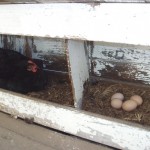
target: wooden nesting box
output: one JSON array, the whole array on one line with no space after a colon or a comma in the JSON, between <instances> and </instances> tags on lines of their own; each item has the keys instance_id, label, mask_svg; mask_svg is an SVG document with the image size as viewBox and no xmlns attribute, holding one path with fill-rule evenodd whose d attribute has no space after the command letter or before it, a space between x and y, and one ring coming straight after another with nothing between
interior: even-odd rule
<instances>
[{"instance_id":1,"label":"wooden nesting box","mask_svg":"<svg viewBox=\"0 0 150 150\"><path fill-rule=\"evenodd\" d=\"M144 126L92 113L81 110L83 96L84 86L91 78L93 76L114 80L139 82L140 83L149 84L149 71L148 67L149 63L150 34L148 17L150 17L150 6L147 4L111 4L99 3L101 0L95 1L96 3L55 3L33 4L6 4L0 5L0 24L1 46L5 47L9 46L15 48L21 46L21 39L30 41L27 42L29 47L33 45L32 50L41 49L46 52L48 44L51 51L51 53L58 55L60 51L56 48L60 44L64 49L67 62L67 68L71 81L75 109L73 108L57 104L31 98L3 90L0 91L0 110L13 115L23 118L33 118L36 123L87 139L93 141L121 149L131 149L133 150L150 149L150 130L149 126ZM18 45L11 45L11 39L16 40ZM32 44L32 41L36 42L38 44ZM41 38L42 38L41 42L37 42ZM35 52L33 57L37 57ZM44 42L49 43L45 46ZM37 3L33 1L29 3ZM10 35L14 35L12 39ZM64 56L62 52L59 54ZM41 0L40 2L47 2ZM122 69L123 65L126 67ZM135 0L134 3L139 1ZM140 2L146 2L141 0ZM69 1L61 1L65 2Z\"/></svg>"}]
</instances>

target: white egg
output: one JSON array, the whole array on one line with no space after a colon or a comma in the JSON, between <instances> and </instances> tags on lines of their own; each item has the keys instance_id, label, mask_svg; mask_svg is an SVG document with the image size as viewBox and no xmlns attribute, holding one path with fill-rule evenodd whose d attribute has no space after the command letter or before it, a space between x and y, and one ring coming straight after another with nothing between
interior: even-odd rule
<instances>
[{"instance_id":1,"label":"white egg","mask_svg":"<svg viewBox=\"0 0 150 150\"><path fill-rule=\"evenodd\" d=\"M136 101L138 105L140 105L144 102L143 101L142 97L138 95L133 95L135 96L131 96L130 99Z\"/></svg>"},{"instance_id":2,"label":"white egg","mask_svg":"<svg viewBox=\"0 0 150 150\"><path fill-rule=\"evenodd\" d=\"M123 110L128 111L128 112L133 110L136 109L137 105L137 104L138 103L133 100L126 100L122 105Z\"/></svg>"},{"instance_id":3,"label":"white egg","mask_svg":"<svg viewBox=\"0 0 150 150\"><path fill-rule=\"evenodd\" d=\"M122 100L118 99L112 99L111 102L111 106L116 109L120 109L122 106L122 102L123 104Z\"/></svg>"},{"instance_id":4,"label":"white egg","mask_svg":"<svg viewBox=\"0 0 150 150\"><path fill-rule=\"evenodd\" d=\"M118 99L123 100L124 99L124 95L121 93L114 93L116 94L112 95L111 100L116 99Z\"/></svg>"}]
</instances>

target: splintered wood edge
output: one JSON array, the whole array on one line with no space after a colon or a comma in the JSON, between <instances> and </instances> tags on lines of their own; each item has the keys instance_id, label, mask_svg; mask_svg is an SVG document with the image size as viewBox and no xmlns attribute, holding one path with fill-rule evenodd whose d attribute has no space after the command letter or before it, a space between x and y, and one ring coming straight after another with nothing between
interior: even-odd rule
<instances>
[{"instance_id":1,"label":"splintered wood edge","mask_svg":"<svg viewBox=\"0 0 150 150\"><path fill-rule=\"evenodd\" d=\"M150 128L135 124L115 119L110 118L83 111L76 110L76 109L56 104L32 98L19 94L18 94L4 90L0 90L0 110L7 113L23 118L32 118L36 123L52 128L77 136L96 142L118 148L125 149L139 150L144 149L150 149Z\"/></svg>"}]
</instances>

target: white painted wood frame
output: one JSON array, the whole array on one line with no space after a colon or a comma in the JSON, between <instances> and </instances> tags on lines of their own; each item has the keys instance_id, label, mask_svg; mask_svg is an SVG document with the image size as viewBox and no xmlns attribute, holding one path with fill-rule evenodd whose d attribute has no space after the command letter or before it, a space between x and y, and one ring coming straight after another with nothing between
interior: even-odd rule
<instances>
[{"instance_id":1,"label":"white painted wood frame","mask_svg":"<svg viewBox=\"0 0 150 150\"><path fill-rule=\"evenodd\" d=\"M61 131L81 137L89 140L107 145L121 149L140 150L150 150L150 128L143 127L143 126L125 122L94 114L82 111L52 103L48 103L44 101L38 100L29 99L28 97L17 94L3 90L0 90L0 110L14 115L23 118L34 118L34 122L41 124L45 126L53 128Z\"/></svg>"},{"instance_id":2,"label":"white painted wood frame","mask_svg":"<svg viewBox=\"0 0 150 150\"><path fill-rule=\"evenodd\" d=\"M17 4L0 5L0 20L2 20L0 24L0 34L26 35L29 36L39 36L44 37L61 38L74 39L96 41L102 41L114 43L121 43L139 45L143 45L147 46L150 45L150 29L149 31L150 22L148 18L150 17L150 4L106 4L106 3L94 5L90 4L74 3L51 3L49 4L23 4L15 5Z\"/></svg>"},{"instance_id":3,"label":"white painted wood frame","mask_svg":"<svg viewBox=\"0 0 150 150\"><path fill-rule=\"evenodd\" d=\"M5 0L0 0L0 3L6 3L4 4L8 3L6 4L11 3L11 4L14 3L12 4L18 3L16 4L20 3L18 4L23 3L29 4L34 3L73 3L71 2L78 3L146 3L150 1L148 0L7 0L3 1Z\"/></svg>"},{"instance_id":4,"label":"white painted wood frame","mask_svg":"<svg viewBox=\"0 0 150 150\"><path fill-rule=\"evenodd\" d=\"M88 58L87 60L88 55L86 55L86 49L84 47L84 41L82 41L68 40L67 47L68 60L69 66L70 75L72 83L72 87L74 98L74 106L77 108L81 108L82 106L82 101L84 88L84 84L87 80L88 82L89 77Z\"/></svg>"},{"instance_id":5,"label":"white painted wood frame","mask_svg":"<svg viewBox=\"0 0 150 150\"><path fill-rule=\"evenodd\" d=\"M73 39L83 40L100 41L115 43L123 43L128 44L143 45L147 46L150 45L150 31L149 29L150 23L148 19L150 16L150 5L142 4L144 5L136 4L101 4L95 5L76 3L69 3L64 4L60 3L61 4L38 4L0 5L0 34L8 34L17 35L34 36L58 38ZM118 148L123 149L142 150L140 149L150 150L150 128L117 120L102 116L77 110L69 107L62 106L52 103L48 103L43 101L30 99L24 96L3 90L0 90L0 110L23 118L34 118L34 122L68 133L96 142L101 143ZM79 79L80 76L74 73L79 73L80 69L76 70L75 61L73 57L75 55L78 59L78 54L85 55L84 52L80 52L83 47L83 42L79 42L72 40L68 42L68 53L70 65L72 67L71 72L73 84L77 87L74 91L80 88L83 90L83 85L81 83L88 78L87 68L85 73L81 73L82 80ZM81 69L85 69L86 64L84 59L84 65ZM77 97L80 99L82 90ZM79 84L75 85L76 81L74 80L78 80ZM79 57L79 62L82 60ZM80 101L76 100L77 104ZM80 84L82 87L79 87ZM75 77L73 77L73 73Z\"/></svg>"}]
</instances>

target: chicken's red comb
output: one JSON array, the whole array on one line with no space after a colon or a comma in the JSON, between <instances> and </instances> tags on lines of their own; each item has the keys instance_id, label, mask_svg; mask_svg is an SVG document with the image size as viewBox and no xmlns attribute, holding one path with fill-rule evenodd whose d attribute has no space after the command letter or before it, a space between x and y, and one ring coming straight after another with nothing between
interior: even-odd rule
<instances>
[{"instance_id":1,"label":"chicken's red comb","mask_svg":"<svg viewBox=\"0 0 150 150\"><path fill-rule=\"evenodd\" d=\"M31 64L31 65L27 67L27 70L30 71L35 72L33 73L37 72L38 67L39 68L32 60L28 60L28 63Z\"/></svg>"}]
</instances>

